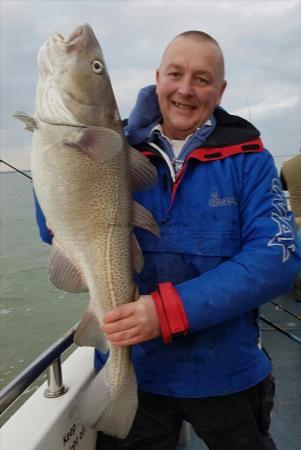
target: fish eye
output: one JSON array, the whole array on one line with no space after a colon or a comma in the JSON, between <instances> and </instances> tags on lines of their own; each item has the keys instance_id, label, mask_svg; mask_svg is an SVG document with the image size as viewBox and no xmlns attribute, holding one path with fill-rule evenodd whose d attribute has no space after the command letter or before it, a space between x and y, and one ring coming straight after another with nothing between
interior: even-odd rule
<instances>
[{"instance_id":1,"label":"fish eye","mask_svg":"<svg viewBox=\"0 0 301 450\"><path fill-rule=\"evenodd\" d=\"M91 64L91 66L94 72L98 74L101 74L103 72L104 68L104 66L102 62L98 60L93 60Z\"/></svg>"}]
</instances>

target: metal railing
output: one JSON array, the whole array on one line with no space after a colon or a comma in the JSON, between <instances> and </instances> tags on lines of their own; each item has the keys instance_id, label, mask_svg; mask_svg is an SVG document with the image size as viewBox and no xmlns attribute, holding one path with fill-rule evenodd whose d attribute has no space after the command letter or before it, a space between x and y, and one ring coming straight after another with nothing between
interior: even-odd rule
<instances>
[{"instance_id":1,"label":"metal railing","mask_svg":"<svg viewBox=\"0 0 301 450\"><path fill-rule=\"evenodd\" d=\"M48 369L47 376L48 386L44 393L45 397L50 398L54 398L62 395L68 390L63 384L61 368L61 362L60 358L63 352L69 348L73 343L73 337L78 325L76 324L53 344L49 347L17 376L6 386L0 391L0 414L4 413L20 395L24 392L26 388L38 378L44 371Z\"/></svg>"}]
</instances>

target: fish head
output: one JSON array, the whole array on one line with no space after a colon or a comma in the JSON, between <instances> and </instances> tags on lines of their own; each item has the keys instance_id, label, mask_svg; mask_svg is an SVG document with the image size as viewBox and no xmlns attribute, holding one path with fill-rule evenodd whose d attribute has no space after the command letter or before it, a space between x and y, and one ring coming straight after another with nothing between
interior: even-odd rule
<instances>
[{"instance_id":1,"label":"fish head","mask_svg":"<svg viewBox=\"0 0 301 450\"><path fill-rule=\"evenodd\" d=\"M57 107L52 107L51 115L59 114L63 111L78 122L86 125L103 126L114 128L121 122L119 116L110 80L100 45L90 25L85 24L77 27L66 40L60 33L53 33L39 51L38 57L39 87L38 94L43 98L44 102L38 102L42 116L49 115L50 103L57 102ZM45 102L47 95L51 96L51 100Z\"/></svg>"}]
</instances>

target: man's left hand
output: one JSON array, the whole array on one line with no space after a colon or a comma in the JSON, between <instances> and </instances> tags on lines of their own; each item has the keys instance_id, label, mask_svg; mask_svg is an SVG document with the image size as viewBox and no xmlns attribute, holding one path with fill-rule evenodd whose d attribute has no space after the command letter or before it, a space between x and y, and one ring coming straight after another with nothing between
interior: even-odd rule
<instances>
[{"instance_id":1,"label":"man's left hand","mask_svg":"<svg viewBox=\"0 0 301 450\"><path fill-rule=\"evenodd\" d=\"M155 305L151 295L144 295L139 297L137 301L121 305L105 314L103 318L103 331L106 335L107 339L115 346L120 347L129 346L143 342L157 337L161 335L160 327Z\"/></svg>"}]
</instances>

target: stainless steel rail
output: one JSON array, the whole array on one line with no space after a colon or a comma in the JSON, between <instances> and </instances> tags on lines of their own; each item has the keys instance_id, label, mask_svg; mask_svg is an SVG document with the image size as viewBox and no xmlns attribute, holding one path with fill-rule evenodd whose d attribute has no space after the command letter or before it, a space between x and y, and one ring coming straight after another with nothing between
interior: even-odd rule
<instances>
[{"instance_id":1,"label":"stainless steel rail","mask_svg":"<svg viewBox=\"0 0 301 450\"><path fill-rule=\"evenodd\" d=\"M63 395L67 389L63 384L61 373L60 357L62 353L72 345L73 341L73 336L78 325L76 324L53 344L50 346L36 359L7 385L0 392L0 415L7 410L12 403L23 393L25 389L41 375L41 373L48 369L48 387L44 395L51 398Z\"/></svg>"}]
</instances>

